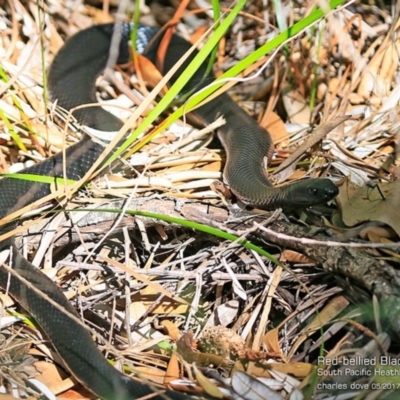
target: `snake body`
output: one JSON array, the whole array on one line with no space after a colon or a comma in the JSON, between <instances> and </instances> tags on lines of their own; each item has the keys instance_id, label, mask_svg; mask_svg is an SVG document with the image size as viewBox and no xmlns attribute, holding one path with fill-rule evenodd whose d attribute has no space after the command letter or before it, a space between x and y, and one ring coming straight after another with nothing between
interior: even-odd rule
<instances>
[{"instance_id":1,"label":"snake body","mask_svg":"<svg viewBox=\"0 0 400 400\"><path fill-rule=\"evenodd\" d=\"M35 319L61 357L66 367L77 380L99 397L109 400L130 400L155 392L147 384L130 379L111 366L103 357L85 328L67 314L80 317L55 284L22 256L15 247L13 238L0 243L0 249L12 248L11 265L17 276L11 274L4 266L0 267L0 283ZM223 177L236 195L245 202L264 208L305 206L326 202L337 194L337 187L329 179L314 179L274 189L266 177L262 166L264 156L270 152L272 144L269 135L227 95L222 95L196 111L197 115L206 122L212 122L219 115L223 115L227 123L219 130L218 134L227 152L227 160ZM68 110L83 104L96 103L95 88L96 77L106 68L114 27L113 23L91 27L70 38L56 56L50 69L48 80L51 97L62 107ZM18 179L6 178L0 181L0 219L50 194L50 185ZM66 178L78 180L85 174L103 151L103 147L86 136L79 142L66 150ZM118 130L122 125L121 121L99 107L94 107L74 111L74 116L81 122L99 130L110 131ZM64 155L60 153L21 172L64 178ZM155 62L160 37L147 46L159 29L139 25L137 47L151 61ZM190 44L178 36L172 37L164 64L164 73L174 65L177 59L189 49ZM132 24L124 23L121 28L118 63L129 62L129 40ZM213 80L213 76L205 74L206 66L199 69L184 90L200 89ZM38 293L35 287L67 311L66 315ZM165 391L171 399L190 399L187 395L176 392ZM1 227L0 234L8 232L16 226L11 222ZM184 66L175 76L172 81L182 72ZM159 394L153 399L162 399Z\"/></svg>"}]
</instances>

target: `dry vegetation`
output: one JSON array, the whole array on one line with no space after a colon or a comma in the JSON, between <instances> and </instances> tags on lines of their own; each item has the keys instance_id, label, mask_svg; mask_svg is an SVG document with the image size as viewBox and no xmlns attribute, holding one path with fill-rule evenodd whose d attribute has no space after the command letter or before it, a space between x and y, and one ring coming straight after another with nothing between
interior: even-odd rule
<instances>
[{"instance_id":1,"label":"dry vegetation","mask_svg":"<svg viewBox=\"0 0 400 400\"><path fill-rule=\"evenodd\" d=\"M65 291L91 326L95 326L107 356L130 374L133 368L147 378L162 383L182 377L195 380L189 372L192 361L199 367L215 367L238 390L248 387L269 399L313 393L314 398L348 394L350 398L381 398L394 395L389 389L400 388L400 369L396 366L366 366L364 359L380 361L389 354L397 362L400 303L399 249L396 245L400 231L398 168L396 146L399 127L400 55L398 4L352 2L289 42L256 77L236 86L231 93L273 134L277 152L271 166L271 172L310 137L317 144L303 146L302 160L274 176L275 181L286 182L306 176L330 176L341 188L336 203L292 216L290 222L281 215L249 217L248 213L227 211L222 199L209 185L221 177L224 154L218 141L211 141L210 130L198 131L183 121L163 132L124 168L95 181L73 197L67 207L122 207L112 199L130 198L129 208L172 215L219 228L250 240L280 260L281 266L242 246L192 229L139 217L123 217L114 224L111 215L98 213L82 219L82 213L69 213L67 219L51 218L51 233L30 238L25 247L35 253L34 261ZM74 128L66 129L56 104L51 104L44 95L44 73L67 37L95 23L111 21L116 10L108 1L50 0L44 3L27 0L2 0L0 11L0 58L1 62L0 107L0 168L3 173L16 171L33 162L38 162L78 139ZM11 313L18 307L3 295L4 304L12 316L2 318L3 345L1 375L5 389L17 396L37 396L38 389L27 389L26 380L34 377L46 383L54 393L71 398L74 389L84 396L84 391L55 370L50 361L54 358L40 332ZM220 47L215 70L224 70L272 37L278 28L274 10L255 0L250 2ZM100 82L99 98L119 106L119 116L125 119L146 94L143 83L119 71L110 83ZM178 29L189 38L195 38L210 21L205 13L196 13L196 6ZM160 24L171 19L174 10L155 3L142 7L142 23ZM286 25L297 21L308 13L312 4L287 2L278 13ZM310 129L347 114L352 117L317 140ZM199 376L196 384L210 390L212 382ZM50 222L42 217L31 229ZM343 360L355 360L352 366L345 365ZM67 235L72 217L75 227ZM376 375L384 369L389 377ZM340 364L331 366L326 359ZM315 368L321 355L320 369Z\"/></svg>"}]
</instances>

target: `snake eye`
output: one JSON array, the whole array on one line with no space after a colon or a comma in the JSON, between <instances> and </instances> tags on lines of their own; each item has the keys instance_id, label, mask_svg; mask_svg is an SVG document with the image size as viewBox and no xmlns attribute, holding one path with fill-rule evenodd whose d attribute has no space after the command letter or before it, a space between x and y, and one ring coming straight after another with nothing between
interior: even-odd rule
<instances>
[{"instance_id":1,"label":"snake eye","mask_svg":"<svg viewBox=\"0 0 400 400\"><path fill-rule=\"evenodd\" d=\"M318 195L319 191L319 189L314 187L315 188L311 188L311 194L315 196Z\"/></svg>"},{"instance_id":2,"label":"snake eye","mask_svg":"<svg viewBox=\"0 0 400 400\"><path fill-rule=\"evenodd\" d=\"M319 196L320 192L319 188L315 187L310 187L308 191L310 196L316 197Z\"/></svg>"}]
</instances>

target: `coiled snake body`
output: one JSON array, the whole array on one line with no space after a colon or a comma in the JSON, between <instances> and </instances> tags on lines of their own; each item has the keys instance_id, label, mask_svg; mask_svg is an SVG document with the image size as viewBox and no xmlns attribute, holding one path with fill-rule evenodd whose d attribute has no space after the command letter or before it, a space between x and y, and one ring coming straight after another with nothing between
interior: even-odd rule
<instances>
[{"instance_id":1,"label":"coiled snake body","mask_svg":"<svg viewBox=\"0 0 400 400\"><path fill-rule=\"evenodd\" d=\"M16 274L28 281L30 286L23 282L4 268L0 266L0 283L35 319L60 355L66 367L82 384L98 396L110 400L122 400L135 399L155 391L144 383L128 378L111 366L100 353L87 330L32 289L30 285L40 290L71 314L80 317L53 282L28 262L16 249L13 240L9 239L0 244L1 249L12 248L11 265ZM280 188L273 188L266 177L262 166L264 156L269 153L272 145L269 135L227 95L222 95L196 111L197 115L206 122L212 122L219 115L223 115L227 123L219 131L219 136L227 152L227 160L224 172L224 178L238 198L256 206L265 208L306 206L326 202L337 194L337 187L329 179L312 179ZM95 80L107 64L114 24L107 24L92 27L79 33L68 40L56 57L51 67L48 79L51 97L63 108L68 109L87 103L96 103L95 90ZM7 178L0 181L0 219L50 194L49 184ZM77 180L84 176L103 150L103 146L94 142L88 136L66 150L66 177ZM116 131L122 126L122 122L99 107L76 110L73 115L82 123L97 129L107 131ZM60 153L39 164L26 169L22 172L64 178L64 156ZM159 30L145 26L139 26L137 48L154 63L160 39L156 39L147 50L146 46ZM164 72L168 71L190 46L187 42L173 35L164 64ZM118 63L126 63L129 59L129 39L131 24L122 24ZM211 75L205 76L205 65L193 77L184 90L199 89L214 79ZM186 399L191 398L181 393L166 391L171 399ZM13 222L1 227L0 234L8 232L16 226ZM158 394L154 399L162 399Z\"/></svg>"}]
</instances>

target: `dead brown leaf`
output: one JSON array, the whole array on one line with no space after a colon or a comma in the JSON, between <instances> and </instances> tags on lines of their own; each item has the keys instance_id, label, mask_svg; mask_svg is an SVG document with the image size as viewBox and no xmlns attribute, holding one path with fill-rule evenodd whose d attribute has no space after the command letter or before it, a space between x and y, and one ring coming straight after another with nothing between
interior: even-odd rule
<instances>
[{"instance_id":1,"label":"dead brown leaf","mask_svg":"<svg viewBox=\"0 0 400 400\"><path fill-rule=\"evenodd\" d=\"M377 221L382 222L388 225L400 236L400 215L399 211L400 187L400 181L396 181L388 184L378 184L374 187L367 185L363 187L358 187L347 180L340 188L339 194L337 200L342 216L343 221L346 225L351 227L362 223L366 221Z\"/></svg>"},{"instance_id":2,"label":"dead brown leaf","mask_svg":"<svg viewBox=\"0 0 400 400\"><path fill-rule=\"evenodd\" d=\"M168 384L171 381L178 379L180 376L180 371L178 359L177 354L176 352L173 352L169 361L164 380L164 384Z\"/></svg>"},{"instance_id":3,"label":"dead brown leaf","mask_svg":"<svg viewBox=\"0 0 400 400\"><path fill-rule=\"evenodd\" d=\"M312 372L315 367L314 365L308 363L298 362L294 362L292 363L269 363L268 368L299 378L304 378L308 376Z\"/></svg>"},{"instance_id":4,"label":"dead brown leaf","mask_svg":"<svg viewBox=\"0 0 400 400\"><path fill-rule=\"evenodd\" d=\"M267 346L268 352L271 353L279 354L281 359L284 360L286 359L283 353L279 344L279 329L271 329L264 335L262 339L263 343Z\"/></svg>"},{"instance_id":5,"label":"dead brown leaf","mask_svg":"<svg viewBox=\"0 0 400 400\"><path fill-rule=\"evenodd\" d=\"M290 139L285 125L282 119L274 112L272 110L262 122L262 126L268 131L271 137L276 149L284 148L289 145Z\"/></svg>"}]
</instances>

